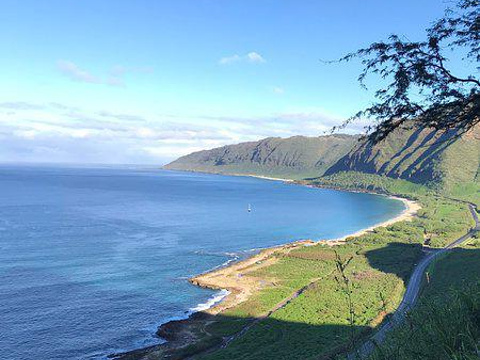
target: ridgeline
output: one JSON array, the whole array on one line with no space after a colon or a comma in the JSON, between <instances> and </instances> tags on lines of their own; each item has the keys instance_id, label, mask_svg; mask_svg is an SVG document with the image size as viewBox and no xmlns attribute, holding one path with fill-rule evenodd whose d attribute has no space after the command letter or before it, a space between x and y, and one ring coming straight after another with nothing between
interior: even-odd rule
<instances>
[{"instance_id":1,"label":"ridgeline","mask_svg":"<svg viewBox=\"0 0 480 360\"><path fill-rule=\"evenodd\" d=\"M440 191L455 192L458 188L477 183L480 166L480 128L478 126L464 133L459 130L443 131L415 128L397 129L381 142L374 144L357 136L345 135L341 134L315 137L297 136L285 139L277 138L269 138L254 142L241 143L193 153L182 157L165 166L165 169L194 171L223 174L252 175L286 178L297 180L310 178L331 177L340 173L353 171L357 173L373 174L395 179L402 179Z\"/></svg>"},{"instance_id":2,"label":"ridgeline","mask_svg":"<svg viewBox=\"0 0 480 360\"><path fill-rule=\"evenodd\" d=\"M284 139L280 138L268 138L255 142L248 142L197 152L184 156L165 166L166 169L226 174L242 174L294 179L299 179L320 176L341 158L349 153L358 142L359 136L338 134L334 135L314 137L296 136Z\"/></svg>"}]
</instances>

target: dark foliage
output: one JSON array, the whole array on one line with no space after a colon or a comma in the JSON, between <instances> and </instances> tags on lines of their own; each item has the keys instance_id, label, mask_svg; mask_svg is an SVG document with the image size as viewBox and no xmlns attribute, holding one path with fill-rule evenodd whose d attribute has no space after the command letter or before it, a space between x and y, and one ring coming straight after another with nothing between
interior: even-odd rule
<instances>
[{"instance_id":1,"label":"dark foliage","mask_svg":"<svg viewBox=\"0 0 480 360\"><path fill-rule=\"evenodd\" d=\"M394 34L386 42L376 42L367 47L345 56L339 61L349 61L356 58L361 59L364 69L358 78L364 88L366 77L371 74L375 74L385 81L386 85L377 90L375 94L377 101L371 106L361 111L346 121L342 127L359 118L363 117L375 119L374 123L366 128L370 140L377 142L382 140L396 128L416 126L429 127L442 130L459 129L468 130L480 121L480 0L462 0L452 9L448 9L443 17L435 22L426 30L426 41L414 42ZM471 68L472 75L457 75L450 69L447 54L461 54L465 69Z\"/></svg>"}]
</instances>

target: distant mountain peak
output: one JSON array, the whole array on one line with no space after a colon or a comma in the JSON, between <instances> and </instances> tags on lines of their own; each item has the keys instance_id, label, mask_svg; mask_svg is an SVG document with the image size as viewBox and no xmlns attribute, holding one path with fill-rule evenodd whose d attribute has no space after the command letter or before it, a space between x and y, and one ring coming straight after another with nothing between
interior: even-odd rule
<instances>
[{"instance_id":1,"label":"distant mountain peak","mask_svg":"<svg viewBox=\"0 0 480 360\"><path fill-rule=\"evenodd\" d=\"M310 137L298 135L287 138L271 137L256 141L224 146L218 148L196 152L182 157L165 166L166 169L232 174L244 174L299 179L309 177L317 177L322 175L328 168L345 155L355 146L359 139L359 135L333 134L324 136Z\"/></svg>"},{"instance_id":2,"label":"distant mountain peak","mask_svg":"<svg viewBox=\"0 0 480 360\"><path fill-rule=\"evenodd\" d=\"M435 187L448 188L456 184L480 181L480 124L464 133L460 129L448 131L414 127L412 122L411 128L397 129L380 142L375 144L365 140L359 141L360 136L356 135L335 134L315 137L297 136L286 138L271 137L257 141L225 146L218 148L196 152L182 157L164 167L168 169L229 174L257 175L273 177L296 179L311 178L331 175L341 172L353 171L404 179L414 182Z\"/></svg>"}]
</instances>

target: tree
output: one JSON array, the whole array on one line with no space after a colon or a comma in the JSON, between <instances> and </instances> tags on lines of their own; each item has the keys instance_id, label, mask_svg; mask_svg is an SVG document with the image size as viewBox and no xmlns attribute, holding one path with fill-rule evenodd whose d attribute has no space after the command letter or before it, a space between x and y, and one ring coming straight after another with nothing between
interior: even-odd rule
<instances>
[{"instance_id":1,"label":"tree","mask_svg":"<svg viewBox=\"0 0 480 360\"><path fill-rule=\"evenodd\" d=\"M367 76L373 74L378 75L387 83L375 91L376 102L347 120L341 128L360 118L368 118L376 120L366 128L369 139L375 142L380 141L397 128L408 127L414 125L442 130L454 129L464 131L468 130L480 121L480 0L462 0L452 9L447 9L443 17L436 21L426 31L426 41L413 42L398 35L391 35L386 42L378 42L343 57L339 61L348 61L360 58L364 68L359 77L360 84L364 87ZM456 74L449 68L447 53L461 54L466 70L471 66L473 74L462 76Z\"/></svg>"}]
</instances>

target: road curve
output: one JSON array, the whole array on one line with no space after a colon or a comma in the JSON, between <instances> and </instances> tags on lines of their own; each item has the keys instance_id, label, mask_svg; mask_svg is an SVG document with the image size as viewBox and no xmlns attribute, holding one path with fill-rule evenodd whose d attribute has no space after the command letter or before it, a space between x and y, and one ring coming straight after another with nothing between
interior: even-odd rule
<instances>
[{"instance_id":1,"label":"road curve","mask_svg":"<svg viewBox=\"0 0 480 360\"><path fill-rule=\"evenodd\" d=\"M435 260L437 256L441 255L451 250L471 237L478 231L480 231L480 223L475 204L468 203L469 209L476 225L467 233L445 247L427 255L417 264L410 278L402 301L397 309L386 323L382 325L378 331L352 353L347 356L348 360L366 357L375 349L376 345L382 342L385 338L387 333L401 323L405 317L406 313L414 306L418 298L420 292L420 288L425 271L430 264Z\"/></svg>"}]
</instances>

